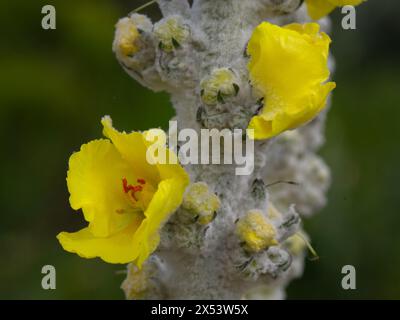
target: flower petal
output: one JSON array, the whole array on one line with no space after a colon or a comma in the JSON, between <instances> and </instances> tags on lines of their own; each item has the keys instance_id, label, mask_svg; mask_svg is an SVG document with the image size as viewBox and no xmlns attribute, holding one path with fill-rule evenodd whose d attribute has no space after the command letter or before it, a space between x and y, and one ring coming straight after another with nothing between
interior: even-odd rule
<instances>
[{"instance_id":1,"label":"flower petal","mask_svg":"<svg viewBox=\"0 0 400 320\"><path fill-rule=\"evenodd\" d=\"M102 120L104 135L110 139L120 154L130 165L132 170L146 180L156 186L160 178L157 166L149 164L146 158L147 146L146 146L143 134L139 132L126 133L117 131L112 125L112 121L109 116L105 116Z\"/></svg>"},{"instance_id":2,"label":"flower petal","mask_svg":"<svg viewBox=\"0 0 400 320\"><path fill-rule=\"evenodd\" d=\"M67 176L67 183L70 194L70 203L72 208L76 210L82 209L85 219L90 223L89 228L92 233L97 236L107 236L125 228L131 222L133 215L132 207L127 200L122 188L122 177L134 179L127 162L123 160L118 152L109 140L96 140L86 144L82 145L81 150L75 153L70 157L69 164L69 170Z\"/></svg>"},{"instance_id":3,"label":"flower petal","mask_svg":"<svg viewBox=\"0 0 400 320\"><path fill-rule=\"evenodd\" d=\"M135 251L139 252L136 263L140 267L142 264L157 247L160 239L159 231L170 215L175 211L182 201L184 192L187 185L187 183L178 179L167 179L169 180L164 180L159 184L158 189L145 212L146 217L136 232L134 238L134 245Z\"/></svg>"},{"instance_id":4,"label":"flower petal","mask_svg":"<svg viewBox=\"0 0 400 320\"><path fill-rule=\"evenodd\" d=\"M318 20L332 12L335 8L335 5L330 2L331 1L323 0L306 0L307 8L309 16L314 20Z\"/></svg>"},{"instance_id":5,"label":"flower petal","mask_svg":"<svg viewBox=\"0 0 400 320\"><path fill-rule=\"evenodd\" d=\"M361 3L366 0L306 0L307 8L310 17L314 20L318 20L327 15L331 13L335 8L340 6L351 5L355 6L361 4Z\"/></svg>"},{"instance_id":6,"label":"flower petal","mask_svg":"<svg viewBox=\"0 0 400 320\"><path fill-rule=\"evenodd\" d=\"M133 261L137 256L137 251L135 252L133 244L134 234L142 219L137 216L128 227L122 231L107 237L97 237L91 232L89 228L85 228L75 233L61 232L57 237L63 248L68 252L75 253L84 258L92 258L99 257L106 262L111 263L127 263Z\"/></svg>"},{"instance_id":7,"label":"flower petal","mask_svg":"<svg viewBox=\"0 0 400 320\"><path fill-rule=\"evenodd\" d=\"M330 73L327 64L329 50L330 38L324 33L319 33L319 25L314 23L304 24L291 24L285 27L281 27L265 22L256 27L248 46L248 52L251 57L248 67L252 83L258 94L264 97L264 107L260 115L253 117L248 128L254 130L254 139L265 139L270 138L286 130L295 128L307 122L317 115L325 105L328 94L336 86L333 82L325 83L329 77Z\"/></svg>"}]
</instances>

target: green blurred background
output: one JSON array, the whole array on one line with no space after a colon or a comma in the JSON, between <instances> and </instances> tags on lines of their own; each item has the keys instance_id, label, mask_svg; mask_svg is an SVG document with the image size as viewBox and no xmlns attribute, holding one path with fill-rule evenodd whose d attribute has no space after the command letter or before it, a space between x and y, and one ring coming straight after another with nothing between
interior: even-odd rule
<instances>
[{"instance_id":1,"label":"green blurred background","mask_svg":"<svg viewBox=\"0 0 400 320\"><path fill-rule=\"evenodd\" d=\"M146 1L97 0L51 1L2 0L0 4L0 20L3 25L0 46L0 128L3 145L0 166L0 299L122 299L123 294L119 286L124 277L123 266L105 264L99 260L85 260L63 251L54 236L62 230L73 231L83 226L83 218L69 207L65 180L68 157L83 143L101 136L100 117L110 113L118 128L127 130L166 126L173 113L167 94L155 94L141 87L120 68L111 51L115 21ZM332 17L335 27L332 46L337 62L336 80L338 84L327 126L327 143L321 152L333 171L333 184L329 192L329 205L317 215L304 223L320 256L318 262L307 262L304 276L291 284L288 289L288 298L317 298L340 299L369 298L400 298L400 192L400 145L400 66L398 44L400 40L400 2L391 0L370 0L357 9L357 31L346 31L340 28L341 15L338 10ZM54 4L57 10L57 30L46 31L41 28L41 7L46 4ZM341 287L341 267L348 263L357 268L357 290L344 291ZM57 272L57 290L41 289L41 267L46 264L55 265ZM155 8L144 11L156 19L158 15Z\"/></svg>"}]
</instances>

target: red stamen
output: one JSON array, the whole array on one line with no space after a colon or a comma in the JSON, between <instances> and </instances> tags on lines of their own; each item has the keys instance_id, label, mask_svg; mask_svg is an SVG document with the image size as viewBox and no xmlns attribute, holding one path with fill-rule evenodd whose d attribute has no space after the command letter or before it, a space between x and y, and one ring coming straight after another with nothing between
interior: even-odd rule
<instances>
[{"instance_id":1,"label":"red stamen","mask_svg":"<svg viewBox=\"0 0 400 320\"><path fill-rule=\"evenodd\" d=\"M128 185L127 179L125 178L122 179L122 180L124 192L127 193L134 188L133 187L132 185Z\"/></svg>"},{"instance_id":2,"label":"red stamen","mask_svg":"<svg viewBox=\"0 0 400 320\"><path fill-rule=\"evenodd\" d=\"M142 191L143 189L143 187L138 185L137 186L133 186L133 187L132 191L135 192Z\"/></svg>"},{"instance_id":3,"label":"red stamen","mask_svg":"<svg viewBox=\"0 0 400 320\"><path fill-rule=\"evenodd\" d=\"M136 192L139 192L143 190L143 187L140 185L128 185L128 182L126 178L124 178L122 179L123 189L125 193L130 193L130 194L136 202L138 200L135 195ZM137 179L138 183L143 184L145 184L145 180L143 179Z\"/></svg>"}]
</instances>

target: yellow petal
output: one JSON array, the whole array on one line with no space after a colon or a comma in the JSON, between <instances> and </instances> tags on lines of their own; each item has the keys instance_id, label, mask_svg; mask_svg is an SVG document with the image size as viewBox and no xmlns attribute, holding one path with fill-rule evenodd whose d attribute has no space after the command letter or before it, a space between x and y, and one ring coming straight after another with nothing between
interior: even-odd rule
<instances>
[{"instance_id":1,"label":"yellow petal","mask_svg":"<svg viewBox=\"0 0 400 320\"><path fill-rule=\"evenodd\" d=\"M168 149L166 149L166 154L168 159L175 159L173 163L174 164L165 163L167 164L157 164L157 167L159 171L161 179L164 180L169 179L180 180L178 181L186 186L189 182L189 177L187 173L182 166L178 163L178 159L175 154L175 153Z\"/></svg>"},{"instance_id":2,"label":"yellow petal","mask_svg":"<svg viewBox=\"0 0 400 320\"><path fill-rule=\"evenodd\" d=\"M182 201L184 192L187 185L187 183L179 179L170 179L161 181L156 192L145 213L146 217L134 235L134 250L138 252L138 257L136 263L139 267L157 247L160 239L159 235L159 231L170 215L175 211Z\"/></svg>"},{"instance_id":3,"label":"yellow petal","mask_svg":"<svg viewBox=\"0 0 400 320\"><path fill-rule=\"evenodd\" d=\"M131 222L133 215L132 207L126 197L123 191L122 182L122 178L134 179L133 174L127 162L123 160L121 156L109 140L96 140L86 144L82 145L81 150L75 153L70 157L69 164L69 170L67 176L67 183L70 194L70 203L72 208L76 210L82 209L85 219L90 223L89 228L92 233L97 236L107 236L125 228Z\"/></svg>"},{"instance_id":4,"label":"yellow petal","mask_svg":"<svg viewBox=\"0 0 400 320\"><path fill-rule=\"evenodd\" d=\"M260 116L256 116L251 119L248 128L254 130L252 135L248 136L252 139L258 140L262 139L266 139L272 136L272 121L270 120L266 120L262 117Z\"/></svg>"},{"instance_id":5,"label":"yellow petal","mask_svg":"<svg viewBox=\"0 0 400 320\"><path fill-rule=\"evenodd\" d=\"M147 150L153 142L146 139L147 131L143 133L137 132L133 132L128 134L124 132L119 132L113 128L111 118L107 116L102 119L102 123L104 127L104 135L112 140L113 143L121 154L123 158L127 160L135 171L155 186L157 186L157 183L162 180L171 178L180 179L187 184L189 180L189 178L186 172L181 166L176 155L165 146L163 147L166 155L166 163L149 164L146 157Z\"/></svg>"},{"instance_id":6,"label":"yellow petal","mask_svg":"<svg viewBox=\"0 0 400 320\"><path fill-rule=\"evenodd\" d=\"M142 219L138 217L135 218L129 226L120 232L107 237L97 237L92 234L89 228L85 228L75 233L61 232L57 237L63 248L68 252L75 253L84 258L92 258L99 257L106 262L111 263L127 263L134 260L137 256L138 252L134 250L133 241L135 232Z\"/></svg>"},{"instance_id":7,"label":"yellow petal","mask_svg":"<svg viewBox=\"0 0 400 320\"><path fill-rule=\"evenodd\" d=\"M143 132L144 142L148 149L153 143L157 143L158 149L158 153L165 155L165 161L162 163L155 161L157 163L155 165L158 171L161 180L172 178L181 179L187 182L188 184L189 178L185 170L180 166L178 158L174 152L166 147L166 143L167 139L165 132L160 129L150 129L150 130ZM149 156L151 158L151 152Z\"/></svg>"},{"instance_id":8,"label":"yellow petal","mask_svg":"<svg viewBox=\"0 0 400 320\"><path fill-rule=\"evenodd\" d=\"M329 1L337 6L353 5L354 6L358 5L367 0L329 0Z\"/></svg>"},{"instance_id":9,"label":"yellow petal","mask_svg":"<svg viewBox=\"0 0 400 320\"><path fill-rule=\"evenodd\" d=\"M335 5L330 2L331 1L325 0L306 0L307 8L309 16L314 20L318 20L332 12L335 8Z\"/></svg>"},{"instance_id":10,"label":"yellow petal","mask_svg":"<svg viewBox=\"0 0 400 320\"><path fill-rule=\"evenodd\" d=\"M328 94L335 86L334 82L326 83L330 74L327 64L329 50L330 38L324 33L319 33L319 25L315 23L303 24L292 24L285 27L280 27L264 21L255 29L248 46L248 52L251 57L248 67L252 83L259 95L264 96L264 107L260 115L253 117L249 125L249 129L254 129L254 139L265 139L270 138L286 130L295 128L311 120L324 108Z\"/></svg>"},{"instance_id":11,"label":"yellow petal","mask_svg":"<svg viewBox=\"0 0 400 320\"><path fill-rule=\"evenodd\" d=\"M130 165L132 170L147 181L156 186L160 178L160 176L157 167L148 163L146 156L147 146L146 146L143 134L139 132L132 132L130 133L120 132L113 128L111 118L107 116L102 118L103 132L106 137L108 137L121 155Z\"/></svg>"},{"instance_id":12,"label":"yellow petal","mask_svg":"<svg viewBox=\"0 0 400 320\"><path fill-rule=\"evenodd\" d=\"M355 6L360 4L365 0L306 0L307 8L310 17L314 20L318 20L325 16L329 14L337 7L341 7L347 5L351 5Z\"/></svg>"}]
</instances>

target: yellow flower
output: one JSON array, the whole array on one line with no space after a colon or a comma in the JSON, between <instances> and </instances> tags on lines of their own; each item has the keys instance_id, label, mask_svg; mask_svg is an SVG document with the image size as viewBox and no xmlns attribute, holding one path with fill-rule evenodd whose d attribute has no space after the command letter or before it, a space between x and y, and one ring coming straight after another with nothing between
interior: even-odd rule
<instances>
[{"instance_id":1,"label":"yellow flower","mask_svg":"<svg viewBox=\"0 0 400 320\"><path fill-rule=\"evenodd\" d=\"M260 114L252 118L249 125L249 129L254 129L254 139L265 139L270 138L286 130L294 129L314 118L325 106L328 95L336 86L334 82L326 82L330 75L328 64L329 45L331 41L328 35L319 32L319 25L315 23L299 24L291 24L284 27L280 27L264 21L255 30L248 44L248 52L251 57L248 67L252 83L259 95L264 98L264 107Z\"/></svg>"},{"instance_id":2,"label":"yellow flower","mask_svg":"<svg viewBox=\"0 0 400 320\"><path fill-rule=\"evenodd\" d=\"M318 20L332 12L336 7L340 7L348 5L352 5L355 6L361 4L361 3L366 0L305 0L305 1L307 5L308 12L310 17L315 20Z\"/></svg>"},{"instance_id":3,"label":"yellow flower","mask_svg":"<svg viewBox=\"0 0 400 320\"><path fill-rule=\"evenodd\" d=\"M99 257L108 263L122 263L135 262L139 267L157 247L159 242L159 230L171 214L181 203L185 189L189 182L189 176L179 164L162 164L150 165L146 159L146 152L151 143L145 139L146 133L134 132L128 134L119 132L112 127L112 120L108 117L103 117L102 122L104 128L103 133L108 139L95 140L83 145L80 151L73 154L69 161L69 170L67 176L67 183L70 194L70 205L75 210L82 209L85 219L88 223L87 227L75 233L61 232L57 237L64 249L85 258ZM166 149L167 156L176 157L170 151Z\"/></svg>"}]
</instances>

